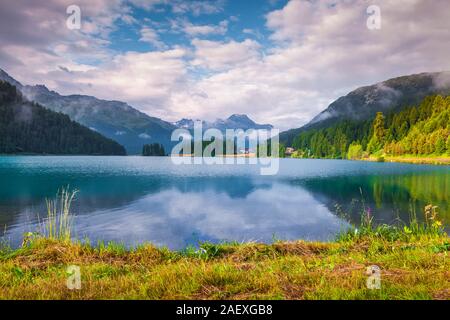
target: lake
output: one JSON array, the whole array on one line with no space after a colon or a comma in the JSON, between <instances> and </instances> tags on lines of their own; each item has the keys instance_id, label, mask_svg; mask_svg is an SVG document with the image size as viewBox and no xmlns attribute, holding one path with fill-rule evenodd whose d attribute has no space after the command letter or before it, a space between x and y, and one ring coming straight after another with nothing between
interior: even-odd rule
<instances>
[{"instance_id":1,"label":"lake","mask_svg":"<svg viewBox=\"0 0 450 320\"><path fill-rule=\"evenodd\" d=\"M90 237L92 244L99 240L123 242L130 247L146 241L176 250L205 241L219 242L228 241L248 241L271 242L275 239L333 240L336 234L349 227L349 223L358 223L362 206L370 208L376 222L394 223L408 220L409 212L415 209L420 219L424 205L431 203L439 206L439 213L444 222L450 222L450 167L389 163L380 163L332 160L281 159L279 174L272 176L261 176L258 165L173 165L170 158L130 156L126 157L52 156L1 156L0 161L0 237L18 247L25 232L38 230L39 222L46 214L45 198L54 198L59 188L66 186L79 190L73 206L75 235L79 239Z\"/></svg>"}]
</instances>

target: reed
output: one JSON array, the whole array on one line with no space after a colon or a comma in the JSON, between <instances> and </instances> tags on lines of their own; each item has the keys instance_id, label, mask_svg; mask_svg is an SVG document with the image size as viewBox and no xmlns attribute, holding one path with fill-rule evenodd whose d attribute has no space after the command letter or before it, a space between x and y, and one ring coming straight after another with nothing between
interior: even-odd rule
<instances>
[{"instance_id":1,"label":"reed","mask_svg":"<svg viewBox=\"0 0 450 320\"><path fill-rule=\"evenodd\" d=\"M438 216L438 207L430 204L423 209L424 218L422 222L418 220L415 208L410 208L409 220L408 224L399 220L397 224L390 225L386 224L374 224L373 217L369 209L364 206L361 215L361 220L359 225L353 224L350 229L345 230L337 235L337 241L356 241L359 239L372 239L377 238L392 241L402 240L403 241L409 241L419 237L441 237L445 235L445 230L442 222Z\"/></svg>"},{"instance_id":2,"label":"reed","mask_svg":"<svg viewBox=\"0 0 450 320\"><path fill-rule=\"evenodd\" d=\"M71 213L71 206L78 191L67 188L62 188L57 194L56 199L46 199L47 212L47 216L41 224L41 228L43 236L48 239L66 241L70 241L72 237L73 217Z\"/></svg>"}]
</instances>

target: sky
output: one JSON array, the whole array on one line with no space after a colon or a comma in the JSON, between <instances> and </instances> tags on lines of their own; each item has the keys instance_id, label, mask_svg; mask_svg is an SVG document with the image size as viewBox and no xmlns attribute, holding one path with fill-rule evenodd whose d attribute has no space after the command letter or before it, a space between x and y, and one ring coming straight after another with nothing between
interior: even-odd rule
<instances>
[{"instance_id":1,"label":"sky","mask_svg":"<svg viewBox=\"0 0 450 320\"><path fill-rule=\"evenodd\" d=\"M450 70L450 2L446 0L228 0L46 0L0 0L0 67L24 84L42 84L62 94L85 94L104 99L124 101L147 114L169 121L176 121L182 118L213 120L236 114L246 114L259 123L269 123L282 130L302 126L339 97L359 87L407 74ZM69 28L66 21L73 16L66 9L72 5L79 6L81 15L80 29Z\"/></svg>"}]
</instances>

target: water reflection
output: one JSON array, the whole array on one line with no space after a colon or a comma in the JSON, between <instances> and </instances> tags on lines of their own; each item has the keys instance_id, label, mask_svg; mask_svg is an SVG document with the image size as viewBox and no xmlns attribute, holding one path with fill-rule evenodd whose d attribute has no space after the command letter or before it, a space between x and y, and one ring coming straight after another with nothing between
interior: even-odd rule
<instances>
[{"instance_id":1,"label":"water reflection","mask_svg":"<svg viewBox=\"0 0 450 320\"><path fill-rule=\"evenodd\" d=\"M146 159L137 157L12 157L6 158L0 157L0 226L7 226L5 236L14 244L18 245L24 232L36 229L38 214L45 215L45 198L54 197L56 190L68 185L81 191L73 207L76 217L75 231L79 238L87 236L94 241L101 239L119 241L131 245L146 241L176 249L205 240L214 241L247 241L251 240L269 242L274 238L291 239L330 240L338 232L348 226L348 222L335 215L335 206L339 205L350 214L349 218L354 224L359 221L360 208L355 201L363 199L371 209L377 222L391 222L399 216L406 222L411 202L419 209L429 203L438 204L442 216L449 222L450 169L443 167L435 167L338 161L314 161L282 160L280 174L272 177L260 177L258 169L244 166L231 167L197 166L173 166L167 158Z\"/></svg>"},{"instance_id":2,"label":"water reflection","mask_svg":"<svg viewBox=\"0 0 450 320\"><path fill-rule=\"evenodd\" d=\"M155 194L146 196L121 209L110 211L99 211L78 218L77 228L91 238L106 239L114 239L128 243L147 241L160 245L167 245L172 248L181 248L202 240L217 241L258 241L269 242L275 237L283 239L315 239L328 240L338 231L342 224L338 218L332 215L326 207L314 200L309 193L300 188L293 188L284 184L275 183L269 188L257 188L245 197L232 198L228 193L209 190L204 192L180 191L177 187Z\"/></svg>"},{"instance_id":3,"label":"water reflection","mask_svg":"<svg viewBox=\"0 0 450 320\"><path fill-rule=\"evenodd\" d=\"M291 181L293 185L302 186L313 194L315 199L323 203L332 211L338 206L349 215L352 222L356 223L360 220L360 215L363 205L374 213L375 222L382 223L391 223L399 219L404 222L409 221L411 212L415 211L419 220L423 218L423 208L428 204L438 205L440 217L446 221L450 222L450 208L449 204L450 190L450 174L442 174L408 173L410 174L392 175L341 176L335 177Z\"/></svg>"}]
</instances>

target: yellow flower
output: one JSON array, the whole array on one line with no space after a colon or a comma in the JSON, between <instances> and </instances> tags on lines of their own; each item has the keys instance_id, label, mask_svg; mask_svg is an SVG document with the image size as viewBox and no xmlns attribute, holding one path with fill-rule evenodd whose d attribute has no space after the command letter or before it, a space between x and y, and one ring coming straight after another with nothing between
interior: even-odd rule
<instances>
[{"instance_id":1,"label":"yellow flower","mask_svg":"<svg viewBox=\"0 0 450 320\"><path fill-rule=\"evenodd\" d=\"M436 220L435 222L434 220L433 227L437 228L442 226L442 222L438 220Z\"/></svg>"}]
</instances>

